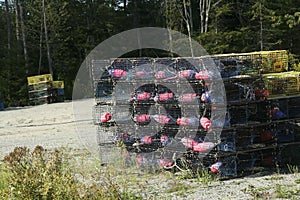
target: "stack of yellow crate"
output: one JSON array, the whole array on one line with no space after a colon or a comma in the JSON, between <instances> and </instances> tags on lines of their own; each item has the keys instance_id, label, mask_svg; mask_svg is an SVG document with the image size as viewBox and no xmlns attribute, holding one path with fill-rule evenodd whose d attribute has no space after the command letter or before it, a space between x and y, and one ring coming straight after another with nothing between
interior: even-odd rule
<instances>
[{"instance_id":1,"label":"stack of yellow crate","mask_svg":"<svg viewBox=\"0 0 300 200\"><path fill-rule=\"evenodd\" d=\"M53 81L53 78L51 74L46 74L42 75L38 75L36 76L27 77L28 84L29 98L31 104L36 105L47 103L50 103L63 100L64 92L63 90L64 86L63 81Z\"/></svg>"}]
</instances>

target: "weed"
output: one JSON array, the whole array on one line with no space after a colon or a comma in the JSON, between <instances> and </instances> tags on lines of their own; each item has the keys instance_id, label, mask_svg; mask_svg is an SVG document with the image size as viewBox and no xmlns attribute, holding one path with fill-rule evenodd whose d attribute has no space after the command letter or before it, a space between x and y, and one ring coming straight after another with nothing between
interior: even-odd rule
<instances>
[{"instance_id":1,"label":"weed","mask_svg":"<svg viewBox=\"0 0 300 200\"><path fill-rule=\"evenodd\" d=\"M292 196L298 196L300 192L300 189L291 187L288 187L292 189L287 189L287 186L279 185L281 184L276 184L275 189L275 197L277 198L281 198L290 199L294 197Z\"/></svg>"},{"instance_id":2,"label":"weed","mask_svg":"<svg viewBox=\"0 0 300 200\"><path fill-rule=\"evenodd\" d=\"M204 185L207 185L217 180L216 179L208 170L202 169L200 169L197 171L186 170L178 174L177 179L182 180L190 179L194 179L198 182Z\"/></svg>"},{"instance_id":3,"label":"weed","mask_svg":"<svg viewBox=\"0 0 300 200\"><path fill-rule=\"evenodd\" d=\"M252 185L248 185L248 187L244 189L243 188L243 192L248 193L252 196L255 198L253 199L265 199L269 197L270 195L266 190L270 188L264 187L260 187L256 188Z\"/></svg>"},{"instance_id":4,"label":"weed","mask_svg":"<svg viewBox=\"0 0 300 200\"><path fill-rule=\"evenodd\" d=\"M290 196L290 195L286 189L283 185L276 184L275 189L275 193L277 198L289 198Z\"/></svg>"},{"instance_id":5,"label":"weed","mask_svg":"<svg viewBox=\"0 0 300 200\"><path fill-rule=\"evenodd\" d=\"M298 168L299 167L295 165L295 166L287 164L289 165L287 165L289 172L294 174L299 172Z\"/></svg>"},{"instance_id":6,"label":"weed","mask_svg":"<svg viewBox=\"0 0 300 200\"><path fill-rule=\"evenodd\" d=\"M82 173L82 179L80 182L77 178L74 170L71 166L70 157L58 150L50 151L44 149L40 146L38 146L31 152L25 147L18 147L12 152L4 158L4 162L1 166L0 171L0 190L4 199L141 199L141 197L130 190L125 190L127 188L115 182L113 177L115 174L108 173L99 175L99 179L97 181L90 179L86 179L86 174ZM97 162L94 169L99 169Z\"/></svg>"}]
</instances>

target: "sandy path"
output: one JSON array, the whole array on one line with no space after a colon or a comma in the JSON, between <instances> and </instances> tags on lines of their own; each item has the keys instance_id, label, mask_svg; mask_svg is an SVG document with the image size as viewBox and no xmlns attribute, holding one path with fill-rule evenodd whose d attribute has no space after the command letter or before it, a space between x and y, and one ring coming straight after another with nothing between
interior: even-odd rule
<instances>
[{"instance_id":1,"label":"sandy path","mask_svg":"<svg viewBox=\"0 0 300 200\"><path fill-rule=\"evenodd\" d=\"M85 109L85 116L89 116L89 118L79 119L73 112L73 106L72 102L63 102L65 103L48 104L31 107L17 108L8 109L0 112L0 157L2 157L6 154L11 151L17 146L25 146L32 148L37 145L41 145L46 148L65 147L77 148L82 149L86 148L86 141L83 140L76 130L79 127L89 127L84 129L87 133L85 138L87 141L96 139L88 136L89 134L95 137L94 127L91 122L91 109ZM91 141L94 145L96 141Z\"/></svg>"}]
</instances>

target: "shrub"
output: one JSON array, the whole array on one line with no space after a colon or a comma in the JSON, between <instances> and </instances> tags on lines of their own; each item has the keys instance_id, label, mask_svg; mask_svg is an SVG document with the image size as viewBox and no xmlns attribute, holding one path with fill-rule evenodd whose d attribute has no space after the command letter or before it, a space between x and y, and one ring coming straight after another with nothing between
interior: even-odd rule
<instances>
[{"instance_id":1,"label":"shrub","mask_svg":"<svg viewBox=\"0 0 300 200\"><path fill-rule=\"evenodd\" d=\"M5 156L3 165L0 169L0 190L3 199L85 199L141 199L133 193L121 190L121 186L116 183L111 181L110 177L107 178L105 173L103 176L107 181L102 181L101 183L91 180L89 184L84 183L76 179L70 163L65 154L57 150L53 151L48 151L39 146L37 146L31 153L27 147L16 147L14 151Z\"/></svg>"}]
</instances>

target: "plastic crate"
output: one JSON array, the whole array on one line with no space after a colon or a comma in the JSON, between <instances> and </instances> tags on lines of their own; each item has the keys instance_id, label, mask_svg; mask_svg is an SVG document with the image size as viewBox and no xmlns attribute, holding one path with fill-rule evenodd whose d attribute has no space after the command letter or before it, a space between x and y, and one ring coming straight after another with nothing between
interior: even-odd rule
<instances>
[{"instance_id":1,"label":"plastic crate","mask_svg":"<svg viewBox=\"0 0 300 200\"><path fill-rule=\"evenodd\" d=\"M53 81L52 75L50 74L43 74L45 75L41 75L37 76L38 82L49 82Z\"/></svg>"},{"instance_id":2,"label":"plastic crate","mask_svg":"<svg viewBox=\"0 0 300 200\"><path fill-rule=\"evenodd\" d=\"M53 81L52 84L53 87L56 88L62 88L63 90L64 86L64 82L62 81Z\"/></svg>"},{"instance_id":3,"label":"plastic crate","mask_svg":"<svg viewBox=\"0 0 300 200\"><path fill-rule=\"evenodd\" d=\"M45 75L41 75L35 76L27 77L28 85L37 84L41 82L49 82L53 81L52 75L50 74L43 74Z\"/></svg>"},{"instance_id":4,"label":"plastic crate","mask_svg":"<svg viewBox=\"0 0 300 200\"><path fill-rule=\"evenodd\" d=\"M28 85L30 85L37 84L38 80L36 76L31 76L33 77L27 77Z\"/></svg>"},{"instance_id":5,"label":"plastic crate","mask_svg":"<svg viewBox=\"0 0 300 200\"><path fill-rule=\"evenodd\" d=\"M40 83L29 85L28 88L29 91L34 91L47 90L52 88L52 82L40 82Z\"/></svg>"},{"instance_id":6,"label":"plastic crate","mask_svg":"<svg viewBox=\"0 0 300 200\"><path fill-rule=\"evenodd\" d=\"M38 98L30 99L30 104L33 105L40 105L44 104L49 103L49 101L48 97L42 97Z\"/></svg>"},{"instance_id":7,"label":"plastic crate","mask_svg":"<svg viewBox=\"0 0 300 200\"><path fill-rule=\"evenodd\" d=\"M57 88L57 95L59 96L63 96L64 94L64 89L62 88Z\"/></svg>"},{"instance_id":8,"label":"plastic crate","mask_svg":"<svg viewBox=\"0 0 300 200\"><path fill-rule=\"evenodd\" d=\"M37 99L38 98L42 98L40 97L44 98L47 98L49 96L49 92L47 91L33 91L29 92L29 100Z\"/></svg>"}]
</instances>

